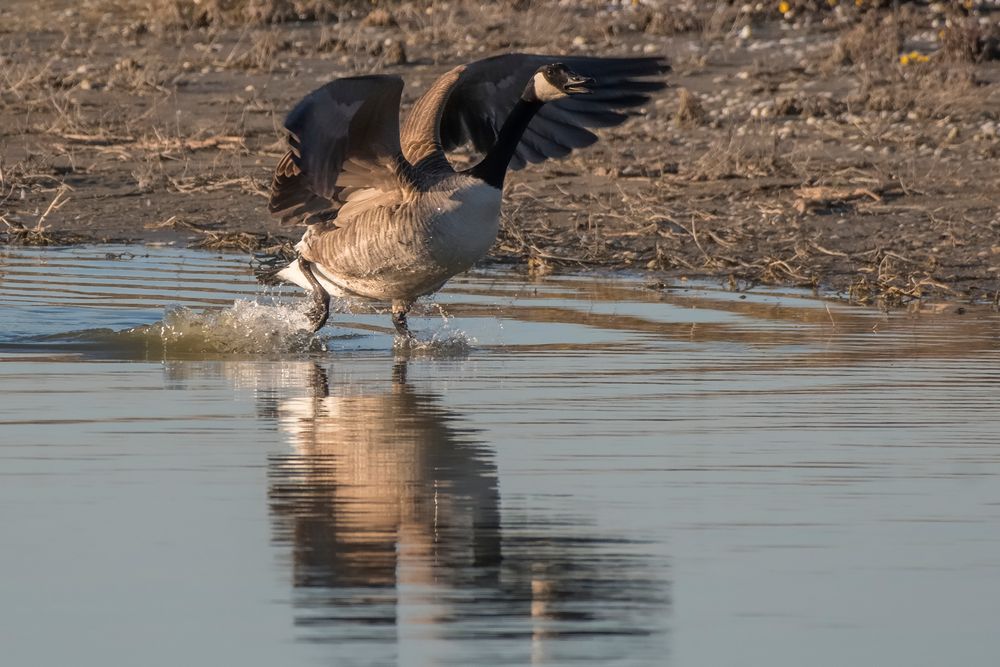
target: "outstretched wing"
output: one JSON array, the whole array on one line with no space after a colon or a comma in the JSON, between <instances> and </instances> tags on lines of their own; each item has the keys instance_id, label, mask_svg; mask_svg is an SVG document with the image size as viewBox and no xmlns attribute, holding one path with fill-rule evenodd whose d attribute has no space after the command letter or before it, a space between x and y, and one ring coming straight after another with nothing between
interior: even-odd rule
<instances>
[{"instance_id":1,"label":"outstretched wing","mask_svg":"<svg viewBox=\"0 0 1000 667\"><path fill-rule=\"evenodd\" d=\"M389 192L401 188L400 172L404 164L399 141L399 105L403 84L402 79L394 76L365 76L335 80L313 91L299 102L285 120L289 149L277 166L272 180L269 211L283 221L305 219L310 222L325 219L332 219L351 193L359 189L371 189Z\"/></svg>"},{"instance_id":2,"label":"outstretched wing","mask_svg":"<svg viewBox=\"0 0 1000 667\"><path fill-rule=\"evenodd\" d=\"M574 149L593 144L598 138L588 129L620 125L628 116L623 110L649 102L649 94L667 87L662 76L671 69L662 57L618 58L508 54L485 59L469 64L448 99L441 121L442 145L449 151L470 141L479 153L487 153L496 141L498 132L534 73L543 65L561 62L577 73L594 79L590 95L576 95L547 103L534 117L522 137L510 165L510 169L520 169L527 163L537 163L549 158L565 157Z\"/></svg>"}]
</instances>

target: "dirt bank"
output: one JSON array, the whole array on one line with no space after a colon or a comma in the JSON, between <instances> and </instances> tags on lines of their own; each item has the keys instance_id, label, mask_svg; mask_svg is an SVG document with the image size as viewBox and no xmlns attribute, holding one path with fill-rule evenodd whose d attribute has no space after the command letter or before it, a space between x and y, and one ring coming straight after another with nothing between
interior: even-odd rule
<instances>
[{"instance_id":1,"label":"dirt bank","mask_svg":"<svg viewBox=\"0 0 1000 667\"><path fill-rule=\"evenodd\" d=\"M317 0L161 0L146 4L129 0L12 0L0 8L0 239L14 244L119 239L247 249L276 246L302 233L272 222L264 209L270 172L283 150L280 121L299 96L333 77L368 72L398 72L407 79L407 104L439 73L455 64L506 51L602 54L663 53L673 62L672 87L623 127L604 132L600 143L569 158L516 173L507 186L504 232L491 260L522 262L535 271L597 266L650 270L657 279L711 274L740 287L762 282L821 286L858 300L893 305L926 296L995 303L1000 296L1000 128L1000 3L893 3L764 2L503 2L484 9L472 2L334 3Z\"/></svg>"}]
</instances>

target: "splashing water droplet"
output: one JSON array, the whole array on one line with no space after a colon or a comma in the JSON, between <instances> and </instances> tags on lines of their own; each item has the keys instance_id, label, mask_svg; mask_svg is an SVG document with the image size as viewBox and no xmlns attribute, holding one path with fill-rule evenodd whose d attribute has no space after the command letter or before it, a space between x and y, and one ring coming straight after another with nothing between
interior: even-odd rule
<instances>
[{"instance_id":1,"label":"splashing water droplet","mask_svg":"<svg viewBox=\"0 0 1000 667\"><path fill-rule=\"evenodd\" d=\"M182 307L169 308L166 312L162 322L135 328L127 332L148 338L158 337L166 354L198 353L253 354L314 352L326 350L326 339L311 332L309 321L302 304L265 303L249 300L237 300L228 309L203 311Z\"/></svg>"},{"instance_id":2,"label":"splashing water droplet","mask_svg":"<svg viewBox=\"0 0 1000 667\"><path fill-rule=\"evenodd\" d=\"M409 337L396 337L393 342L393 349L397 352L402 352L415 356L425 356L437 358L458 357L466 356L478 342L475 338L462 331L444 328L428 332L417 332Z\"/></svg>"}]
</instances>

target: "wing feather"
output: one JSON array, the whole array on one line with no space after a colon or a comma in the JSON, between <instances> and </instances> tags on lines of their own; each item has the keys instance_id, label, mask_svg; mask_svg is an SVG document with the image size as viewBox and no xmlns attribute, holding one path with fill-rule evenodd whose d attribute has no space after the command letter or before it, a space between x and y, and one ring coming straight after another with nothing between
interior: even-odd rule
<instances>
[{"instance_id":1,"label":"wing feather","mask_svg":"<svg viewBox=\"0 0 1000 667\"><path fill-rule=\"evenodd\" d=\"M561 145L572 149L590 146L598 140L597 135L582 127L561 121L557 116L537 115L533 120L531 129L537 130L542 134L553 139Z\"/></svg>"},{"instance_id":2,"label":"wing feather","mask_svg":"<svg viewBox=\"0 0 1000 667\"><path fill-rule=\"evenodd\" d=\"M598 139L588 128L616 127L630 116L624 111L647 103L651 94L666 87L663 75L671 69L662 57L614 58L521 54L509 54L485 59L468 65L446 103L441 123L442 145L449 151L469 142L480 153L487 153L496 141L499 130L535 71L543 65L561 62L577 73L594 79L590 95L578 95L550 102L542 108L528 126L510 164L510 169L521 169L525 164L566 156L574 149L590 145Z\"/></svg>"},{"instance_id":3,"label":"wing feather","mask_svg":"<svg viewBox=\"0 0 1000 667\"><path fill-rule=\"evenodd\" d=\"M343 205L342 194L345 188L373 188L388 192L397 191L406 184L401 179L403 162L399 138L399 103L403 86L402 79L394 76L367 76L334 80L308 94L295 106L285 119L289 149L276 168L272 183L269 211L284 221L305 218L306 222L314 221L317 214L326 219L334 218Z\"/></svg>"},{"instance_id":4,"label":"wing feather","mask_svg":"<svg viewBox=\"0 0 1000 667\"><path fill-rule=\"evenodd\" d=\"M539 163L548 158L559 158L564 157L570 153L572 149L559 143L538 128L529 127L525 132L516 150L522 151L525 159L532 163Z\"/></svg>"}]
</instances>

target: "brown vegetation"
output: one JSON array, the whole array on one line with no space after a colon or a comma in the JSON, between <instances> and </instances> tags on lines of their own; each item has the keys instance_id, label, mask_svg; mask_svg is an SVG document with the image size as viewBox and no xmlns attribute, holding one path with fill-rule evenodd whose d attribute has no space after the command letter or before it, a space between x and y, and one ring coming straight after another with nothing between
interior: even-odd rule
<instances>
[{"instance_id":1,"label":"brown vegetation","mask_svg":"<svg viewBox=\"0 0 1000 667\"><path fill-rule=\"evenodd\" d=\"M507 51L667 55L674 64L673 86L626 126L605 132L598 146L511 177L501 235L492 259L518 263L538 272L596 266L720 277L741 288L765 282L832 288L855 300L893 305L928 296L992 302L1000 291L1000 220L995 199L1000 187L1000 13L994 3L840 2L798 0L747 5L739 2L559 3L552 0L514 0L482 6L469 2L335 2L328 0L87 0L11 0L0 9L0 239L9 243L54 243L122 239L240 249L279 248L301 232L276 226L264 208L269 172L283 151L281 119L297 98L330 77L391 70L407 77L406 103L440 72L456 63Z\"/></svg>"}]
</instances>

